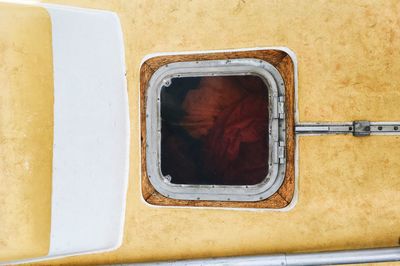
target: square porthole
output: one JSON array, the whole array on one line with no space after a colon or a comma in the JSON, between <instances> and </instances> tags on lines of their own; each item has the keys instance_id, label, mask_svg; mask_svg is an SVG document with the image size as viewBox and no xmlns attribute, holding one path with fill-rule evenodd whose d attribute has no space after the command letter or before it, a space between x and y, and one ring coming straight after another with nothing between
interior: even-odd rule
<instances>
[{"instance_id":1,"label":"square porthole","mask_svg":"<svg viewBox=\"0 0 400 266\"><path fill-rule=\"evenodd\" d=\"M141 111L142 133L142 192L145 200L151 204L169 206L207 206L261 208L283 208L292 201L294 188L294 66L290 56L283 50L255 50L250 51L198 54L169 55L153 57L143 63L141 69Z\"/></svg>"}]
</instances>

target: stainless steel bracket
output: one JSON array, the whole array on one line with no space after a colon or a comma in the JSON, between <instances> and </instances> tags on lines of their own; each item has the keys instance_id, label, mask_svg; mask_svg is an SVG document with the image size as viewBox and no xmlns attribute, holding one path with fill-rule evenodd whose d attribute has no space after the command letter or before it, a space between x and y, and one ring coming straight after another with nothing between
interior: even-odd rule
<instances>
[{"instance_id":1,"label":"stainless steel bracket","mask_svg":"<svg viewBox=\"0 0 400 266\"><path fill-rule=\"evenodd\" d=\"M369 121L354 121L353 124L353 136L369 136L371 132L371 126Z\"/></svg>"}]
</instances>

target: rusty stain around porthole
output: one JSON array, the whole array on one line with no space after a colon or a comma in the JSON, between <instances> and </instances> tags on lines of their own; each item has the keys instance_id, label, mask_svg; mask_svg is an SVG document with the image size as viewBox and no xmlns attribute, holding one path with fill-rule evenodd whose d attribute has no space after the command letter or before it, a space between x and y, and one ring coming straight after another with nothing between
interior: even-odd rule
<instances>
[{"instance_id":1,"label":"rusty stain around porthole","mask_svg":"<svg viewBox=\"0 0 400 266\"><path fill-rule=\"evenodd\" d=\"M148 76L142 96L142 112L145 121L142 130L145 159L142 163L147 181L143 184L153 187L157 197L177 202L185 202L186 207L188 202L212 202L228 203L241 202L263 202L278 192L285 180L287 164L286 148L287 140L287 116L294 116L293 112L287 113L285 89L285 81L277 67L268 61L257 58L242 58L239 57L215 60L193 60L163 63ZM294 164L290 156L289 163Z\"/></svg>"}]
</instances>

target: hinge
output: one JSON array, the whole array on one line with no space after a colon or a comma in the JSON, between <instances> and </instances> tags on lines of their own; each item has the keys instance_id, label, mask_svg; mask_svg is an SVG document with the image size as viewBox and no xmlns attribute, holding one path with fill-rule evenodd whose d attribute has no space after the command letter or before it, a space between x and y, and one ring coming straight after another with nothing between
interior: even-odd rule
<instances>
[{"instance_id":1,"label":"hinge","mask_svg":"<svg viewBox=\"0 0 400 266\"><path fill-rule=\"evenodd\" d=\"M283 96L279 96L278 101L278 109L279 119L284 119L285 117L285 107L284 105L285 101L285 97Z\"/></svg>"},{"instance_id":2,"label":"hinge","mask_svg":"<svg viewBox=\"0 0 400 266\"><path fill-rule=\"evenodd\" d=\"M278 154L279 162L280 164L284 164L285 162L285 143L284 141L280 141L279 143L278 150Z\"/></svg>"},{"instance_id":3,"label":"hinge","mask_svg":"<svg viewBox=\"0 0 400 266\"><path fill-rule=\"evenodd\" d=\"M274 148L276 152L274 155L273 159L273 163L276 164L284 164L285 162L285 142L283 141L275 141L274 144Z\"/></svg>"}]
</instances>

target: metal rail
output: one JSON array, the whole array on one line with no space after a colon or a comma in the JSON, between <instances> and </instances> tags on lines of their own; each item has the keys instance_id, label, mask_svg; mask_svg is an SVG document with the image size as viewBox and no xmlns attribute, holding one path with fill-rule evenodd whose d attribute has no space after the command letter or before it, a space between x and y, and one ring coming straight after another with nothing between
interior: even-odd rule
<instances>
[{"instance_id":1,"label":"metal rail","mask_svg":"<svg viewBox=\"0 0 400 266\"><path fill-rule=\"evenodd\" d=\"M295 127L296 134L318 135L327 134L351 134L355 136L364 136L381 134L390 135L395 135L400 134L400 122L380 122L358 121L353 122L337 123L309 123L297 124Z\"/></svg>"},{"instance_id":2,"label":"metal rail","mask_svg":"<svg viewBox=\"0 0 400 266\"><path fill-rule=\"evenodd\" d=\"M263 255L214 258L162 262L129 264L119 264L122 265L137 265L148 266L153 265L164 266L168 265L175 266L192 266L197 265L228 266L264 266L279 265L283 266L318 265L330 265L351 264L370 263L379 262L400 261L400 247L391 247L387 248L366 249L356 250L333 251L309 253L289 254Z\"/></svg>"}]
</instances>

